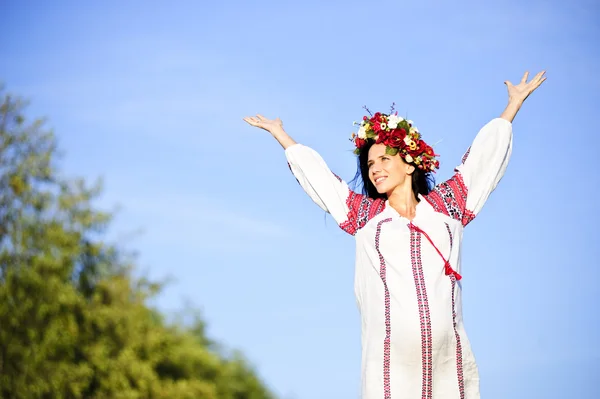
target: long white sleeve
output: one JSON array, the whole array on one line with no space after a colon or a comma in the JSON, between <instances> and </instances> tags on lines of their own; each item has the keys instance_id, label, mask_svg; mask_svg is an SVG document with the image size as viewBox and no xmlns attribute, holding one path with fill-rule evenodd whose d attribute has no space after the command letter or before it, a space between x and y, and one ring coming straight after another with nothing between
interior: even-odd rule
<instances>
[{"instance_id":1,"label":"long white sleeve","mask_svg":"<svg viewBox=\"0 0 600 399\"><path fill-rule=\"evenodd\" d=\"M462 176L467 189L466 209L477 215L504 175L512 152L512 124L503 118L496 118L485 125L477 135L463 161L456 169Z\"/></svg>"},{"instance_id":2,"label":"long white sleeve","mask_svg":"<svg viewBox=\"0 0 600 399\"><path fill-rule=\"evenodd\" d=\"M347 204L347 200L350 193L347 183L335 176L320 155L312 149L301 144L296 144L289 147L284 151L291 170L301 186L313 201L322 209L331 214L335 221L339 224L344 223L347 219L349 208Z\"/></svg>"},{"instance_id":3,"label":"long white sleeve","mask_svg":"<svg viewBox=\"0 0 600 399\"><path fill-rule=\"evenodd\" d=\"M385 208L385 201L380 199L374 200L363 195L351 191L345 182L333 173L319 154L310 148L300 144L296 144L287 148L285 152L288 163L292 172L303 189L320 208L331 214L340 227L349 234L354 235L373 217Z\"/></svg>"},{"instance_id":4,"label":"long white sleeve","mask_svg":"<svg viewBox=\"0 0 600 399\"><path fill-rule=\"evenodd\" d=\"M456 169L455 175L450 179L436 186L432 192L426 196L427 201L438 211L460 221L465 226L472 221L479 212L504 175L512 152L512 124L504 119L496 118L489 122L480 130L468 151L463 158L462 162Z\"/></svg>"}]
</instances>

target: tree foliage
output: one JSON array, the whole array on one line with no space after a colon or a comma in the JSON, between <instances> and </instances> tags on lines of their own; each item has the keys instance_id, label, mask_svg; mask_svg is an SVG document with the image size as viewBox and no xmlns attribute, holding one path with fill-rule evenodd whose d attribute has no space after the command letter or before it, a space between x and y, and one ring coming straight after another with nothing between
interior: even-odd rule
<instances>
[{"instance_id":1,"label":"tree foliage","mask_svg":"<svg viewBox=\"0 0 600 399\"><path fill-rule=\"evenodd\" d=\"M45 128L43 120L29 121L25 116L26 103L9 95L2 88L0 112L0 398L38 398L209 399L271 399L272 395L241 355L228 356L215 350L204 332L204 325L200 317L190 326L166 322L164 316L147 305L148 300L160 292L161 285L133 275L134 263L121 248L103 241L112 216L94 208L93 203L102 190L99 184L89 185L83 180L62 177L57 167L57 145L54 135Z\"/></svg>"}]
</instances>

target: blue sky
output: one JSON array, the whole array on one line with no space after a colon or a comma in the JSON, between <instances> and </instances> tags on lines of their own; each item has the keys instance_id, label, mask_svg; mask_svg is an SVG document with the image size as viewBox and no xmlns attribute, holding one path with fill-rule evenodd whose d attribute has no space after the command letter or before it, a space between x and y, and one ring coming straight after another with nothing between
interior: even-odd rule
<instances>
[{"instance_id":1,"label":"blue sky","mask_svg":"<svg viewBox=\"0 0 600 399\"><path fill-rule=\"evenodd\" d=\"M514 154L504 179L476 221L466 230L463 258L465 324L480 367L483 398L598 398L600 312L592 310L599 304L598 121L600 90L600 6L592 1L544 2L409 1L247 2L151 2L1 1L0 78L9 90L31 99L30 116L47 116L65 154L62 165L64 174L105 179L105 192L98 205L108 209L120 206L110 237L139 253L139 268L155 278L173 278L156 304L166 312L177 311L187 300L204 311L210 335L230 347L242 349L271 388L284 399L358 398L360 355L359 318L353 294L353 241L303 193L288 170L282 150L266 133L245 125L241 117L257 113L281 118L293 138L318 150L337 174L350 180L356 165L348 138L365 105L374 110L387 110L393 101L400 113L414 119L428 142L437 142L442 164L437 180L447 179L480 127L500 114L507 100L503 80L518 81L524 71L547 70L548 80L527 101L514 123Z\"/></svg>"}]
</instances>

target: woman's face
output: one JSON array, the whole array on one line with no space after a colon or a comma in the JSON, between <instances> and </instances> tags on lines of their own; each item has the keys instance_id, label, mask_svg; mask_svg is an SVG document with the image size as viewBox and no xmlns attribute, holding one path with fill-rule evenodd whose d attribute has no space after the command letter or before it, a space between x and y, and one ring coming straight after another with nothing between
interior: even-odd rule
<instances>
[{"instance_id":1,"label":"woman's face","mask_svg":"<svg viewBox=\"0 0 600 399\"><path fill-rule=\"evenodd\" d=\"M403 160L399 154L393 155L386 154L386 146L383 144L373 144L369 150L367 164L369 172L369 178L380 194L386 193L389 196L396 187L405 185L408 183L411 187L411 175L415 167L407 163Z\"/></svg>"}]
</instances>

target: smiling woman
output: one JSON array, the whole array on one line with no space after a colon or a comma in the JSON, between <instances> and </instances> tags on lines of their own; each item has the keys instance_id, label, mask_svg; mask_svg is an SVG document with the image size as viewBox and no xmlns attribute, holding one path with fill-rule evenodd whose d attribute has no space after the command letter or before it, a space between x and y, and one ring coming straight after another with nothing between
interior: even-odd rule
<instances>
[{"instance_id":1,"label":"smiling woman","mask_svg":"<svg viewBox=\"0 0 600 399\"><path fill-rule=\"evenodd\" d=\"M270 120L260 115L243 119L249 124L269 131L284 149L292 172L306 193L324 210L332 216L343 230L356 238L355 291L362 321L362 399L409 399L476 399L480 397L478 368L463 324L460 273L461 245L463 229L479 212L504 175L512 150L512 122L527 97L545 81L544 72L539 72L529 83L527 72L517 86L507 82L509 101L503 113L480 130L452 178L434 187L431 175L440 165L432 148L424 142L415 124L394 114L377 113L364 117L357 134L353 135L359 167L357 175L363 182L363 193L352 192L346 183L333 174L317 152L294 141L284 130L280 119Z\"/></svg>"}]
</instances>

